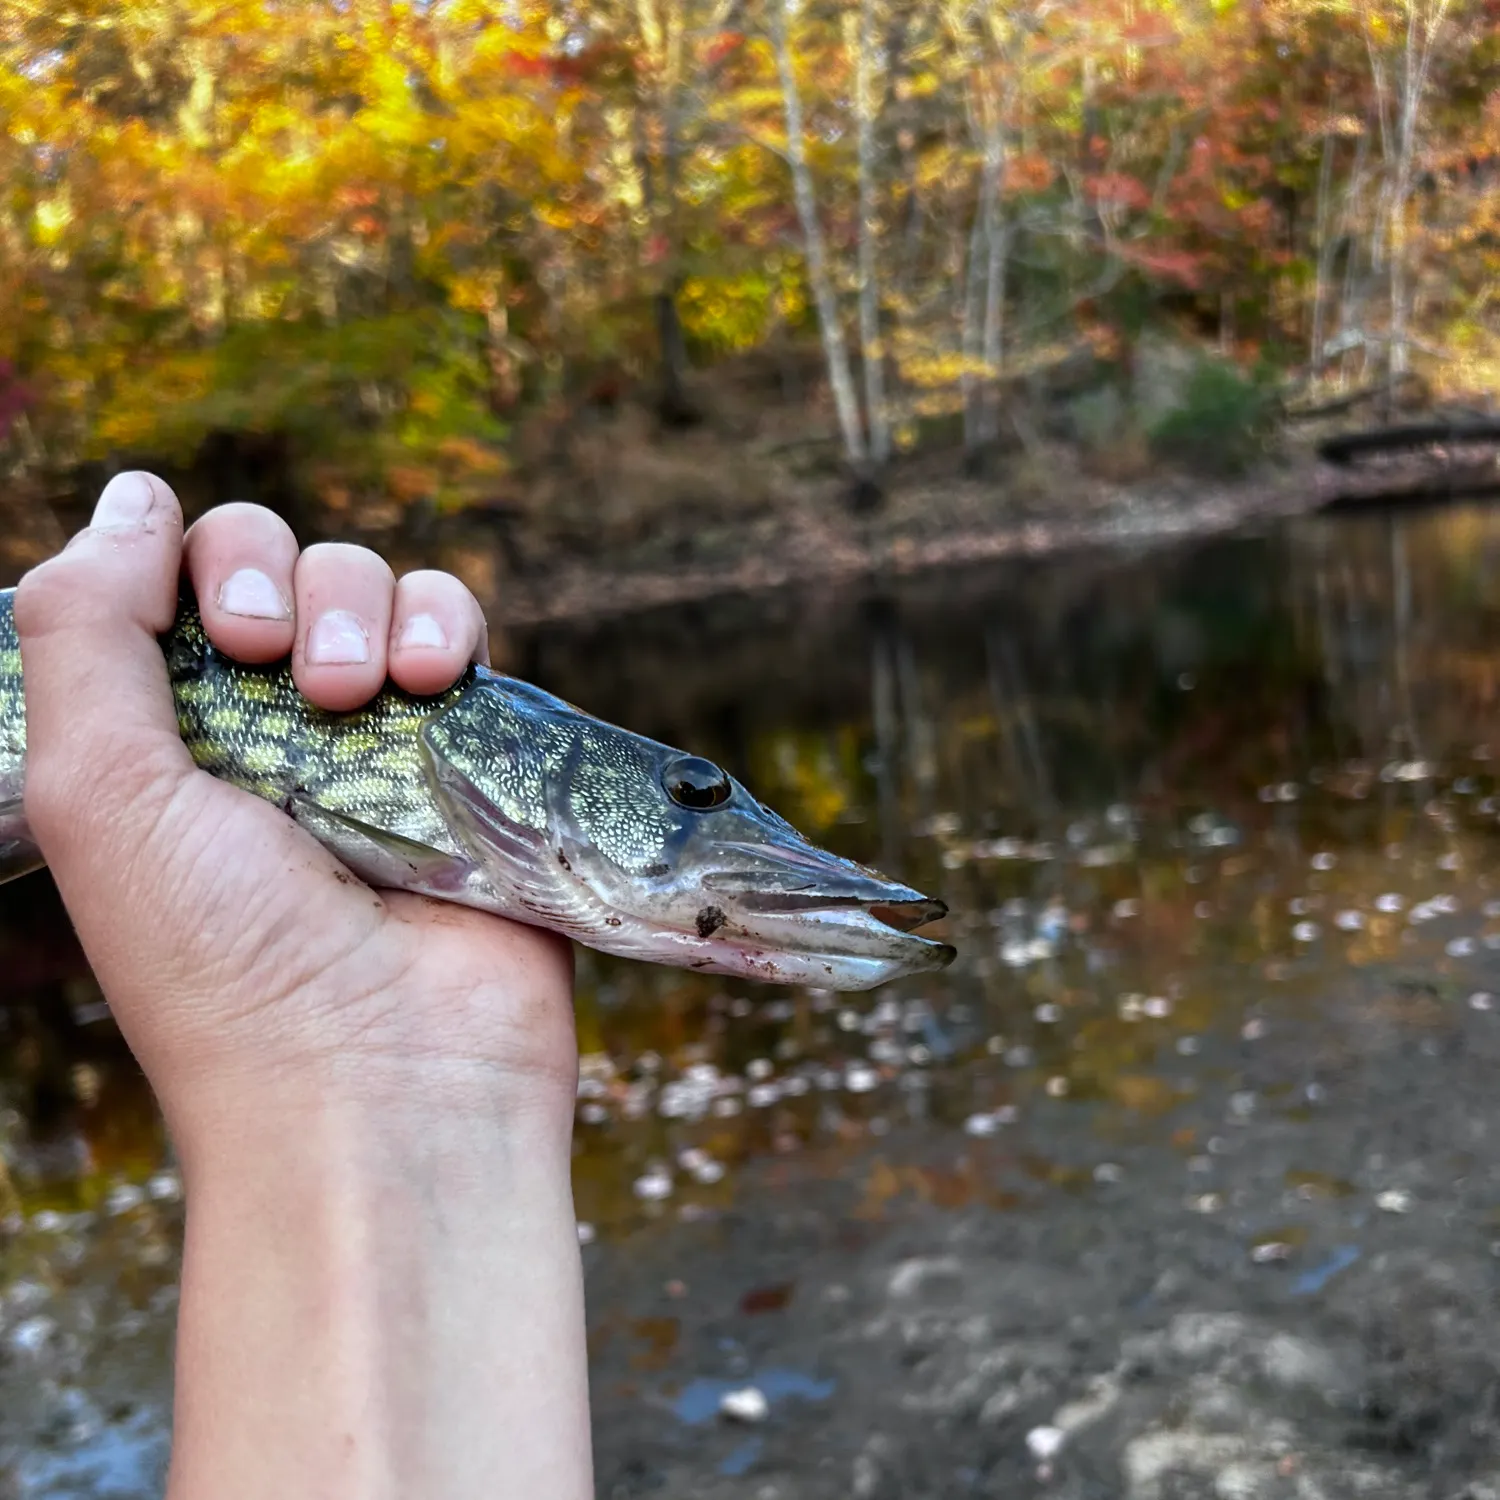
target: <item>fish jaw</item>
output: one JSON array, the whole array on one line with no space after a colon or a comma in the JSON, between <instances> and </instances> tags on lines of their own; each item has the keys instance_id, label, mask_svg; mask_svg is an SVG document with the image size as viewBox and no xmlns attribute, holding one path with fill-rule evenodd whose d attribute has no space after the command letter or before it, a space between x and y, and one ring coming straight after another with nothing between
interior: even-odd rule
<instances>
[{"instance_id":1,"label":"fish jaw","mask_svg":"<svg viewBox=\"0 0 1500 1500\"><path fill-rule=\"evenodd\" d=\"M606 932L583 940L606 951L708 973L841 991L865 991L911 975L943 969L955 959L955 948L913 930L946 914L944 903L805 843L797 852L797 860L778 881L764 852L728 842L716 849L717 867L691 881L666 876L658 893L636 887L610 894L608 873L593 870L589 849L572 846L566 855L572 873L600 892L600 908L610 911Z\"/></svg>"},{"instance_id":2,"label":"fish jaw","mask_svg":"<svg viewBox=\"0 0 1500 1500\"><path fill-rule=\"evenodd\" d=\"M865 990L909 975L945 969L956 957L955 948L915 930L946 916L946 905L876 871L811 845L776 818L770 838L762 842L725 841L717 850L718 868L703 877L703 888L716 898L717 938L746 962L768 962L796 976L786 981L839 990Z\"/></svg>"},{"instance_id":3,"label":"fish jaw","mask_svg":"<svg viewBox=\"0 0 1500 1500\"><path fill-rule=\"evenodd\" d=\"M588 946L624 957L684 968L695 972L748 979L763 983L799 986L842 992L867 991L918 973L936 971L951 962L955 951L948 945L926 939L916 940L922 946L884 955L850 953L835 934L824 932L825 943L813 948L793 948L767 937L746 935L727 929L707 940L627 916L603 938L579 937ZM803 932L799 941L806 943L809 935Z\"/></svg>"}]
</instances>

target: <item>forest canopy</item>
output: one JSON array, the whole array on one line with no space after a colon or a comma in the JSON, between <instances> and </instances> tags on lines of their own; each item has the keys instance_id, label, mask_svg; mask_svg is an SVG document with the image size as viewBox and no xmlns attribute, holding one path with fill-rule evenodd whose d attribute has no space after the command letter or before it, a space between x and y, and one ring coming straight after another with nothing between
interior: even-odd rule
<instances>
[{"instance_id":1,"label":"forest canopy","mask_svg":"<svg viewBox=\"0 0 1500 1500\"><path fill-rule=\"evenodd\" d=\"M954 412L972 443L994 434L1004 376L1079 343L1118 358L1148 329L1169 326L1235 359L1333 383L1426 373L1436 385L1495 387L1500 369L1500 0L657 0L597 0L587 5L394 0L0 0L0 451L10 472L56 472L121 454L185 462L218 433L272 434L292 445L309 483L458 505L495 483L518 415L604 379L650 386L665 416L691 419L690 372L759 347L801 340L822 350L831 417L850 463L879 465L931 412Z\"/></svg>"}]
</instances>

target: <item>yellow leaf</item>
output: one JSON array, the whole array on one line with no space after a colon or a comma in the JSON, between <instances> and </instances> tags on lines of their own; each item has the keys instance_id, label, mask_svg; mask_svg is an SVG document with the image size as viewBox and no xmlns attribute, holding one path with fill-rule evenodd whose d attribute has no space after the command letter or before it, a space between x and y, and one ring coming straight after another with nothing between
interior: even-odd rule
<instances>
[{"instance_id":1,"label":"yellow leaf","mask_svg":"<svg viewBox=\"0 0 1500 1500\"><path fill-rule=\"evenodd\" d=\"M59 242L74 216L70 192L65 188L57 194L39 201L34 212L37 243L46 246L53 246Z\"/></svg>"}]
</instances>

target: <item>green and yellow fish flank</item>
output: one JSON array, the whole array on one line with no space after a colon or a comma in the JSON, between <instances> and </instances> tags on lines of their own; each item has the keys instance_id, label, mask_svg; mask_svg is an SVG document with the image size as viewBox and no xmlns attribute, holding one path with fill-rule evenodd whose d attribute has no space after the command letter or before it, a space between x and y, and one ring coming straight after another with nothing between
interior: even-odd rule
<instances>
[{"instance_id":1,"label":"green and yellow fish flank","mask_svg":"<svg viewBox=\"0 0 1500 1500\"><path fill-rule=\"evenodd\" d=\"M299 695L286 661L267 667L236 664L211 646L192 599L186 596L162 645L182 739L201 769L279 807L373 886L415 891L556 930L605 951L703 971L838 989L862 989L951 962L954 950L913 931L945 913L939 901L814 846L715 765L595 718L527 683L475 666L442 695L416 698L390 685L364 709L340 715L323 711ZM43 863L24 818L26 731L23 673L10 592L0 592L0 881Z\"/></svg>"}]
</instances>

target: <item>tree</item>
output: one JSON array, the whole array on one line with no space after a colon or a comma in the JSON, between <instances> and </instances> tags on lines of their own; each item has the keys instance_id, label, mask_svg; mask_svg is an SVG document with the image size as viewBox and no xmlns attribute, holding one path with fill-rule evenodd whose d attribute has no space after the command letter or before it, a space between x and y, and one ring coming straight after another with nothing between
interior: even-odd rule
<instances>
[{"instance_id":1,"label":"tree","mask_svg":"<svg viewBox=\"0 0 1500 1500\"><path fill-rule=\"evenodd\" d=\"M187 464L206 451L279 452L297 485L334 502L463 504L489 495L505 467L515 418L592 383L647 381L664 416L692 416L687 366L802 334L818 339L841 457L869 498L894 450L916 441L924 423L961 422L971 457L999 436L1002 393L1031 366L1085 344L1124 364L1144 328L1217 341L1224 358L1306 348L1310 378L1346 379L1364 365L1396 382L1415 367L1446 380L1500 378L1493 309L1500 196L1500 33L1493 0L1099 0L1086 6L963 0L606 0L585 9L524 0L316 0L271 8L246 0L158 0L150 6L0 0L0 362L0 452L13 472L146 459Z\"/></svg>"},{"instance_id":2,"label":"tree","mask_svg":"<svg viewBox=\"0 0 1500 1500\"><path fill-rule=\"evenodd\" d=\"M771 26L785 118L786 151L812 295L816 310L845 456L858 475L865 469L869 449L847 352L846 339L808 156L801 94L792 31L798 11L798 0L770 0Z\"/></svg>"}]
</instances>

